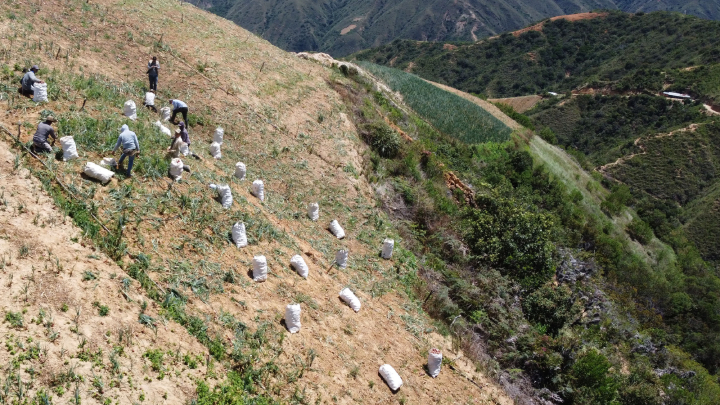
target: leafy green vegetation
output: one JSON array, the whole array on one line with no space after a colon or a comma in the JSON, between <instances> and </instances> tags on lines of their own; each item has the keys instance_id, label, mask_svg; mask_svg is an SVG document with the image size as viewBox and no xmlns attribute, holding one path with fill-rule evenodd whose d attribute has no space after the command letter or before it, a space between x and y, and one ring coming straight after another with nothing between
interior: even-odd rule
<instances>
[{"instance_id":1,"label":"leafy green vegetation","mask_svg":"<svg viewBox=\"0 0 720 405\"><path fill-rule=\"evenodd\" d=\"M414 75L403 72L399 70L366 63L359 64L374 75L385 81L392 90L400 92L408 105L424 117L440 131L468 143L477 143L491 141L501 142L509 139L510 129L486 111L474 104L460 97L442 90Z\"/></svg>"},{"instance_id":2,"label":"leafy green vegetation","mask_svg":"<svg viewBox=\"0 0 720 405\"><path fill-rule=\"evenodd\" d=\"M357 53L352 57L380 64L405 69L412 63L412 72L422 77L471 93L484 94L495 98L544 93L548 91L564 93L584 85L592 87L618 86L618 90L645 88L659 89L663 85L659 71L668 71L720 62L720 56L715 43L706 39L720 35L720 23L674 13L663 12L631 15L619 12L610 12L606 17L570 22L563 19L544 22L541 32L529 31L517 36L508 33L477 43L457 44L451 48L440 42L419 43L414 41L397 40L387 45ZM692 73L679 75L678 90L683 78Z\"/></svg>"}]
</instances>

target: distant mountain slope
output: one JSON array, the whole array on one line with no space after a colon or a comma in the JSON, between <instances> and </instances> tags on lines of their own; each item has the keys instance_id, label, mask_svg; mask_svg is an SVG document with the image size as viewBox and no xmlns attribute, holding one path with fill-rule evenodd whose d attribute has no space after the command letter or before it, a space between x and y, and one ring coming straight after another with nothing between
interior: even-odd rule
<instances>
[{"instance_id":1,"label":"distant mountain slope","mask_svg":"<svg viewBox=\"0 0 720 405\"><path fill-rule=\"evenodd\" d=\"M720 19L720 0L711 0L685 2L677 0L664 0L659 2L643 0L626 1L616 0L554 0L548 1L512 0L469 0L452 2L436 0L421 2L417 0L397 0L387 1L365 0L352 1L344 0L323 0L317 1L295 0L240 1L236 0L189 0L194 4L233 21L245 28L259 34L277 46L290 51L324 51L340 57L360 50L385 44L397 39L408 39L428 41L473 40L521 28L545 18L600 9L617 9L630 12L664 10L677 11L710 19Z\"/></svg>"},{"instance_id":2,"label":"distant mountain slope","mask_svg":"<svg viewBox=\"0 0 720 405\"><path fill-rule=\"evenodd\" d=\"M541 31L529 31L517 36L507 35L479 43L463 44L422 43L399 40L385 46L355 54L355 58L411 70L419 76L469 92L486 94L492 97L520 96L548 91L564 92L586 84L601 86L624 79L619 85L619 90L628 90L638 86L648 86L648 81L663 84L658 72L651 72L647 69L683 68L720 61L720 46L710 39L720 36L720 23L673 13L662 12L639 15L611 12L606 17L570 22L563 19L545 22Z\"/></svg>"}]
</instances>

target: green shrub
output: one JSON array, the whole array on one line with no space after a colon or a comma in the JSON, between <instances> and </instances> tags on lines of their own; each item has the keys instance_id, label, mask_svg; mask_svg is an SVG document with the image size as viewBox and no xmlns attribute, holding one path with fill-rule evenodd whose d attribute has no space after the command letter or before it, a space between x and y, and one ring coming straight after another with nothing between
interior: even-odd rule
<instances>
[{"instance_id":1,"label":"green shrub","mask_svg":"<svg viewBox=\"0 0 720 405\"><path fill-rule=\"evenodd\" d=\"M9 323L11 327L18 328L22 328L24 325L23 316L21 313L17 312L7 311L5 314L5 321Z\"/></svg>"},{"instance_id":2,"label":"green shrub","mask_svg":"<svg viewBox=\"0 0 720 405\"><path fill-rule=\"evenodd\" d=\"M393 158L397 156L400 150L401 144L399 135L385 123L381 121L378 121L366 124L361 127L362 134L366 142L381 156L385 158Z\"/></svg>"},{"instance_id":3,"label":"green shrub","mask_svg":"<svg viewBox=\"0 0 720 405\"><path fill-rule=\"evenodd\" d=\"M536 324L542 325L546 327L546 332L551 335L556 335L561 328L568 322L574 319L580 314L582 309L580 305L574 302L572 292L565 284L557 287L550 284L545 285L523 298L522 307L527 319Z\"/></svg>"},{"instance_id":4,"label":"green shrub","mask_svg":"<svg viewBox=\"0 0 720 405\"><path fill-rule=\"evenodd\" d=\"M518 201L497 196L481 196L476 199L479 209L466 209L462 228L471 250L474 255L501 269L503 273L516 280L524 287L531 290L537 289L553 277L555 269L554 253L555 248L551 241L551 230L554 226L551 217L545 214L529 211Z\"/></svg>"},{"instance_id":5,"label":"green shrub","mask_svg":"<svg viewBox=\"0 0 720 405\"><path fill-rule=\"evenodd\" d=\"M618 184L613 187L611 192L605 200L601 204L601 208L609 215L614 216L618 215L622 211L632 198L632 195L628 186L623 184Z\"/></svg>"},{"instance_id":6,"label":"green shrub","mask_svg":"<svg viewBox=\"0 0 720 405\"><path fill-rule=\"evenodd\" d=\"M492 103L496 106L504 113L515 121L522 126L531 130L535 130L535 126L533 125L532 120L528 117L522 114L517 112L513 107L507 104L503 103Z\"/></svg>"},{"instance_id":7,"label":"green shrub","mask_svg":"<svg viewBox=\"0 0 720 405\"><path fill-rule=\"evenodd\" d=\"M653 236L653 232L651 227L644 221L638 218L634 218L627 226L627 231L631 238L635 240L644 245L648 243L652 240Z\"/></svg>"},{"instance_id":8,"label":"green shrub","mask_svg":"<svg viewBox=\"0 0 720 405\"><path fill-rule=\"evenodd\" d=\"M593 349L592 349L573 364L570 373L570 379L575 391L573 396L576 404L610 404L614 403L618 395L617 390L619 385L615 378L610 375L609 371L612 365L605 356Z\"/></svg>"},{"instance_id":9,"label":"green shrub","mask_svg":"<svg viewBox=\"0 0 720 405\"><path fill-rule=\"evenodd\" d=\"M557 136L555 134L549 127L544 127L540 130L539 135L542 139L551 144L557 144L558 142Z\"/></svg>"}]
</instances>

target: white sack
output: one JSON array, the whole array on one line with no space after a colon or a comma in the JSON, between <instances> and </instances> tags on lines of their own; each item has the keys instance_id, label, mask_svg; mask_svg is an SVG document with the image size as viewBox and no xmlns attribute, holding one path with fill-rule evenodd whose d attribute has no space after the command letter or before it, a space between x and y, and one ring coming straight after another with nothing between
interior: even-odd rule
<instances>
[{"instance_id":1,"label":"white sack","mask_svg":"<svg viewBox=\"0 0 720 405\"><path fill-rule=\"evenodd\" d=\"M294 255L290 261L292 266L297 272L301 277L306 278L308 277L309 269L306 263L303 258L299 255Z\"/></svg>"},{"instance_id":2,"label":"white sack","mask_svg":"<svg viewBox=\"0 0 720 405\"><path fill-rule=\"evenodd\" d=\"M344 289L340 291L339 295L342 300L346 303L357 313L361 308L361 304L359 300L355 294L348 288L344 288Z\"/></svg>"},{"instance_id":3,"label":"white sack","mask_svg":"<svg viewBox=\"0 0 720 405\"><path fill-rule=\"evenodd\" d=\"M123 112L124 110L124 115L131 119L132 120L136 120L137 118L136 109L136 105L133 100L129 100L124 103Z\"/></svg>"},{"instance_id":4,"label":"white sack","mask_svg":"<svg viewBox=\"0 0 720 405\"><path fill-rule=\"evenodd\" d=\"M402 380L399 375L393 367L388 364L383 364L379 369L380 374L388 385L391 390L394 391L398 390L403 384Z\"/></svg>"},{"instance_id":5,"label":"white sack","mask_svg":"<svg viewBox=\"0 0 720 405\"><path fill-rule=\"evenodd\" d=\"M436 348L430 350L428 357L428 370L430 375L434 378L438 376L440 372L442 363L442 354L440 350Z\"/></svg>"},{"instance_id":6,"label":"white sack","mask_svg":"<svg viewBox=\"0 0 720 405\"><path fill-rule=\"evenodd\" d=\"M92 162L87 162L84 168L84 173L88 176L101 181L101 183L106 183L114 176L114 172Z\"/></svg>"},{"instance_id":7,"label":"white sack","mask_svg":"<svg viewBox=\"0 0 720 405\"><path fill-rule=\"evenodd\" d=\"M237 162L235 166L235 177L241 180L244 180L246 175L246 168L245 164L241 162Z\"/></svg>"},{"instance_id":8,"label":"white sack","mask_svg":"<svg viewBox=\"0 0 720 405\"><path fill-rule=\"evenodd\" d=\"M184 164L180 158L175 158L171 160L169 170L171 177L173 177L176 181L181 179Z\"/></svg>"},{"instance_id":9,"label":"white sack","mask_svg":"<svg viewBox=\"0 0 720 405\"><path fill-rule=\"evenodd\" d=\"M262 181L263 180L254 180L252 184L252 192L260 201L264 201L264 185Z\"/></svg>"},{"instance_id":10,"label":"white sack","mask_svg":"<svg viewBox=\"0 0 720 405\"><path fill-rule=\"evenodd\" d=\"M101 160L100 165L106 167L110 167L112 168L117 167L117 163L114 157L106 157Z\"/></svg>"},{"instance_id":11,"label":"white sack","mask_svg":"<svg viewBox=\"0 0 720 405\"><path fill-rule=\"evenodd\" d=\"M338 250L336 254L335 262L338 264L340 268L346 268L347 266L347 262L349 254L349 250Z\"/></svg>"},{"instance_id":12,"label":"white sack","mask_svg":"<svg viewBox=\"0 0 720 405\"><path fill-rule=\"evenodd\" d=\"M48 102L47 83L36 83L30 87L34 92L33 101L37 103L43 103Z\"/></svg>"},{"instance_id":13,"label":"white sack","mask_svg":"<svg viewBox=\"0 0 720 405\"><path fill-rule=\"evenodd\" d=\"M169 137L172 137L172 133L170 129L162 124L159 120L153 123L154 126L158 127L161 132Z\"/></svg>"},{"instance_id":14,"label":"white sack","mask_svg":"<svg viewBox=\"0 0 720 405\"><path fill-rule=\"evenodd\" d=\"M184 156L188 156L190 153L190 151L188 145L183 142L180 146L179 148L179 152Z\"/></svg>"},{"instance_id":15,"label":"white sack","mask_svg":"<svg viewBox=\"0 0 720 405\"><path fill-rule=\"evenodd\" d=\"M330 224L330 229L333 234L334 235L339 239L341 239L345 237L345 233L343 229L337 220L333 220Z\"/></svg>"},{"instance_id":16,"label":"white sack","mask_svg":"<svg viewBox=\"0 0 720 405\"><path fill-rule=\"evenodd\" d=\"M79 158L79 157L74 139L72 136L66 136L59 139L63 150L63 161L67 161L72 159Z\"/></svg>"},{"instance_id":17,"label":"white sack","mask_svg":"<svg viewBox=\"0 0 720 405\"><path fill-rule=\"evenodd\" d=\"M228 185L217 185L215 188L221 200L222 207L226 209L230 208L232 206L233 200L231 189Z\"/></svg>"},{"instance_id":18,"label":"white sack","mask_svg":"<svg viewBox=\"0 0 720 405\"><path fill-rule=\"evenodd\" d=\"M171 111L170 107L162 107L160 110L160 114L162 121L164 121L166 122L170 120L171 116Z\"/></svg>"},{"instance_id":19,"label":"white sack","mask_svg":"<svg viewBox=\"0 0 720 405\"><path fill-rule=\"evenodd\" d=\"M267 262L266 257L261 255L262 256L254 256L253 261L253 281L263 281L267 280Z\"/></svg>"},{"instance_id":20,"label":"white sack","mask_svg":"<svg viewBox=\"0 0 720 405\"><path fill-rule=\"evenodd\" d=\"M212 156L216 159L221 159L222 155L221 156L221 151L220 144L216 142L213 142L210 146L210 152Z\"/></svg>"},{"instance_id":21,"label":"white sack","mask_svg":"<svg viewBox=\"0 0 720 405\"><path fill-rule=\"evenodd\" d=\"M319 217L319 207L318 203L310 203L308 206L308 217L313 221L317 221Z\"/></svg>"},{"instance_id":22,"label":"white sack","mask_svg":"<svg viewBox=\"0 0 720 405\"><path fill-rule=\"evenodd\" d=\"M213 142L220 144L224 143L223 142L224 133L224 129L220 127L217 127L213 137Z\"/></svg>"},{"instance_id":23,"label":"white sack","mask_svg":"<svg viewBox=\"0 0 720 405\"><path fill-rule=\"evenodd\" d=\"M390 239L385 239L383 242L382 253L382 255L381 253L383 259L390 259L392 256L394 245L394 240Z\"/></svg>"},{"instance_id":24,"label":"white sack","mask_svg":"<svg viewBox=\"0 0 720 405\"><path fill-rule=\"evenodd\" d=\"M286 306L285 317L285 321L287 329L291 333L296 333L300 330L301 326L301 309L300 304L290 304Z\"/></svg>"},{"instance_id":25,"label":"white sack","mask_svg":"<svg viewBox=\"0 0 720 405\"><path fill-rule=\"evenodd\" d=\"M243 222L238 222L233 225L232 232L232 238L235 243L237 248L241 248L248 245L245 226Z\"/></svg>"}]
</instances>

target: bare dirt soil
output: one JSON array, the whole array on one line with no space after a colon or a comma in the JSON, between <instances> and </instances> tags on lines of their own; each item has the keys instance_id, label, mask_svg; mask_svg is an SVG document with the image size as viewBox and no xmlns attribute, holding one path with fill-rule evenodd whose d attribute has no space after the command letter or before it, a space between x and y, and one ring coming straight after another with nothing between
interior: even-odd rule
<instances>
[{"instance_id":1,"label":"bare dirt soil","mask_svg":"<svg viewBox=\"0 0 720 405\"><path fill-rule=\"evenodd\" d=\"M542 99L542 97L538 95L531 95L527 96L513 97L507 98L491 99L487 100L493 103L501 103L509 105L514 108L516 112L523 113L530 110L536 106Z\"/></svg>"}]
</instances>

